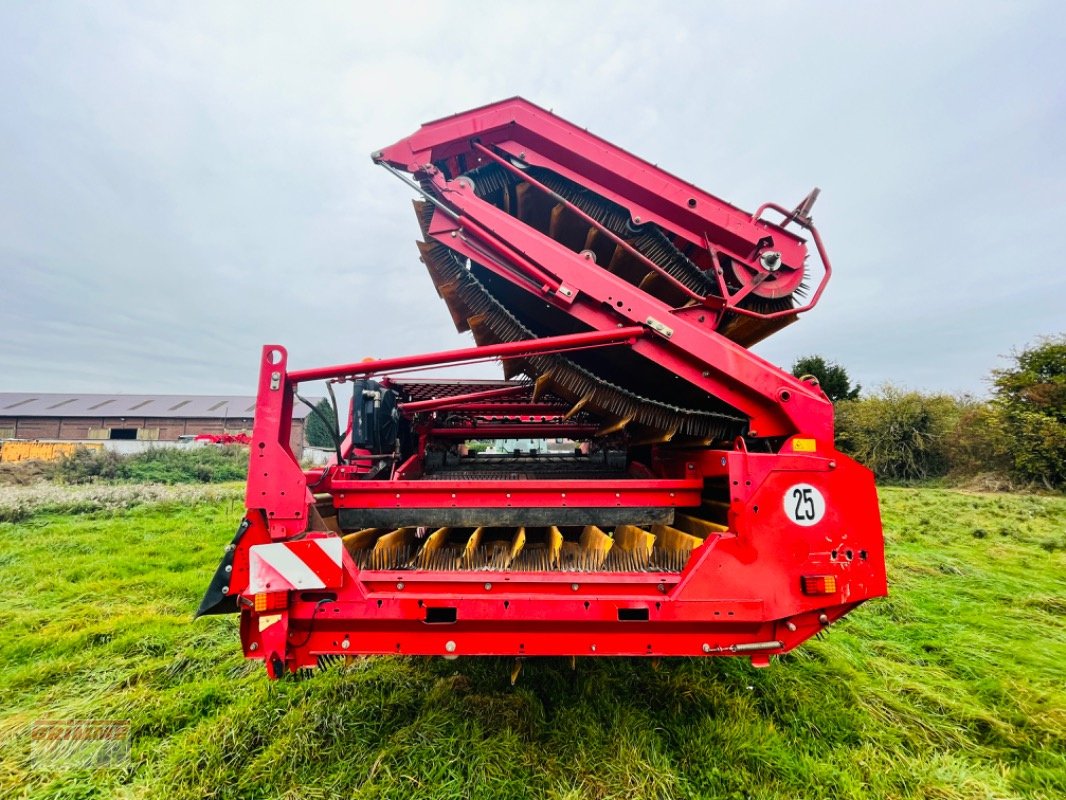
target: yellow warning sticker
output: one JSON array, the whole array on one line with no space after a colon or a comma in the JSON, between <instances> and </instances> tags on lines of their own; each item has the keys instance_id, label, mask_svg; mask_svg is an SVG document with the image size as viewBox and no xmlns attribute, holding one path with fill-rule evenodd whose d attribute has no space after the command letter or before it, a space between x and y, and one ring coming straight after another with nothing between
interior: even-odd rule
<instances>
[{"instance_id":1,"label":"yellow warning sticker","mask_svg":"<svg viewBox=\"0 0 1066 800\"><path fill-rule=\"evenodd\" d=\"M816 442L814 439L806 438L794 438L792 441L792 448L794 452L816 452Z\"/></svg>"}]
</instances>

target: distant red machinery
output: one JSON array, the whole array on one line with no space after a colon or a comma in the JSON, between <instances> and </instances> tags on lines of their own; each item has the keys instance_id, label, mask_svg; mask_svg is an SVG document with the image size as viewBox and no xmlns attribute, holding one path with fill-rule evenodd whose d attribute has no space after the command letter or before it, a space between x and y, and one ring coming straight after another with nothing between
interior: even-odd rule
<instances>
[{"instance_id":1,"label":"distant red machinery","mask_svg":"<svg viewBox=\"0 0 1066 800\"><path fill-rule=\"evenodd\" d=\"M769 203L748 214L519 98L433 122L372 158L418 191L422 258L459 331L471 331L476 345L443 352L311 369L290 369L284 347L270 344L263 349L247 491L247 514L204 599L199 613L240 612L245 655L265 660L270 676L316 665L321 657L390 653L434 655L746 655L757 665L790 650L864 601L886 593L881 525L872 474L833 448L833 407L815 383L796 379L746 349L816 304L830 274L830 264L809 214L817 192L792 209ZM325 467L302 470L289 448L291 420L300 385L314 381L351 390L335 455ZM507 381L412 379L419 369L488 360L501 361ZM819 275L807 275L808 237L819 255ZM462 444L491 441L492 451L471 454Z\"/></svg>"},{"instance_id":2,"label":"distant red machinery","mask_svg":"<svg viewBox=\"0 0 1066 800\"><path fill-rule=\"evenodd\" d=\"M195 436L193 442L202 442L219 445L241 445L246 446L251 444L252 439L246 433L228 434L230 433L220 434L201 433Z\"/></svg>"}]
</instances>

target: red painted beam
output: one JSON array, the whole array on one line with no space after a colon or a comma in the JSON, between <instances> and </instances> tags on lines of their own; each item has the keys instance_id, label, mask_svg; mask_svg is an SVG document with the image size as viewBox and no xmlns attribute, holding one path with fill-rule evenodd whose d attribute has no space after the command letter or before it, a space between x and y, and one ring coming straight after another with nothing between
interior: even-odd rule
<instances>
[{"instance_id":1,"label":"red painted beam","mask_svg":"<svg viewBox=\"0 0 1066 800\"><path fill-rule=\"evenodd\" d=\"M620 344L632 344L646 333L644 326L629 326L607 331L595 331L542 338L393 358L293 371L287 373L288 382L293 383L362 375L378 374L414 368L464 362L492 358L509 358Z\"/></svg>"},{"instance_id":2,"label":"red painted beam","mask_svg":"<svg viewBox=\"0 0 1066 800\"><path fill-rule=\"evenodd\" d=\"M567 438L592 436L599 428L599 424L557 423L553 422L505 423L498 424L489 422L482 422L476 425L442 428L434 428L429 431L430 437L435 438Z\"/></svg>"},{"instance_id":3,"label":"red painted beam","mask_svg":"<svg viewBox=\"0 0 1066 800\"><path fill-rule=\"evenodd\" d=\"M505 397L512 397L530 392L533 384L520 384L515 386L468 393L419 401L408 402L399 404L400 409L405 412L412 413L436 410L440 408L449 408L456 404Z\"/></svg>"}]
</instances>

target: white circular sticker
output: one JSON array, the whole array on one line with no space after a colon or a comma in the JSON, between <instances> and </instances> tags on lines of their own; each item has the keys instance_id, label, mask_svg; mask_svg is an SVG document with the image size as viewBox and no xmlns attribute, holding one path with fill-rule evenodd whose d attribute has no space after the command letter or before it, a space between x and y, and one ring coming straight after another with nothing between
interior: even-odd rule
<instances>
[{"instance_id":1,"label":"white circular sticker","mask_svg":"<svg viewBox=\"0 0 1066 800\"><path fill-rule=\"evenodd\" d=\"M784 497L784 510L791 521L800 526L811 526L816 524L823 518L826 508L825 498L819 490L810 484L803 483L794 485L787 490Z\"/></svg>"}]
</instances>

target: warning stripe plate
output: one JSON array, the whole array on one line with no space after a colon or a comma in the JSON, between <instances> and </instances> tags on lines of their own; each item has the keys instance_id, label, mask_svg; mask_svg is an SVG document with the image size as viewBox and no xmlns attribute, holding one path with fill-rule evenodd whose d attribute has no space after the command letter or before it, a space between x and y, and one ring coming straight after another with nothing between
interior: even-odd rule
<instances>
[{"instance_id":1,"label":"warning stripe plate","mask_svg":"<svg viewBox=\"0 0 1066 800\"><path fill-rule=\"evenodd\" d=\"M247 593L333 588L341 586L343 573L342 562L343 543L339 537L328 537L289 542L282 542L253 546L249 552L250 577Z\"/></svg>"}]
</instances>

